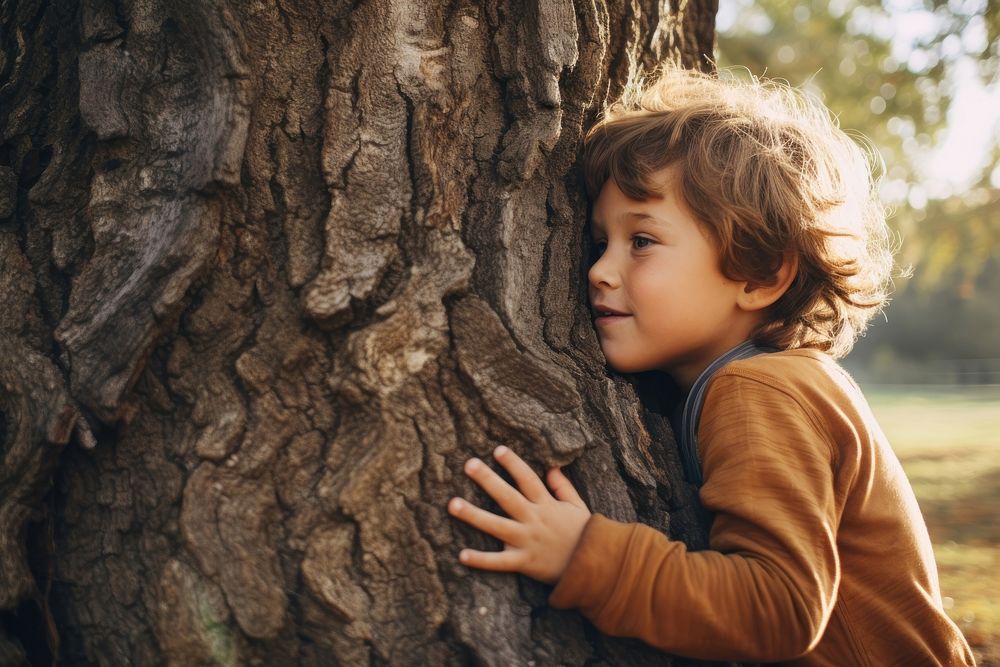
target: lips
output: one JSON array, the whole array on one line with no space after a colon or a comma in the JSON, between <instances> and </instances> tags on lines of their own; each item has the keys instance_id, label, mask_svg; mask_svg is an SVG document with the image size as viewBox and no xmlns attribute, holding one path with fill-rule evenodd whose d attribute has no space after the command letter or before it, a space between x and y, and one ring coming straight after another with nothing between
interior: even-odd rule
<instances>
[{"instance_id":1,"label":"lips","mask_svg":"<svg viewBox=\"0 0 1000 667\"><path fill-rule=\"evenodd\" d=\"M595 304L593 307L595 325L602 326L622 321L631 316L631 314L619 310L602 304Z\"/></svg>"},{"instance_id":2,"label":"lips","mask_svg":"<svg viewBox=\"0 0 1000 667\"><path fill-rule=\"evenodd\" d=\"M596 317L611 316L627 316L630 314L602 304L594 304L592 307Z\"/></svg>"}]
</instances>

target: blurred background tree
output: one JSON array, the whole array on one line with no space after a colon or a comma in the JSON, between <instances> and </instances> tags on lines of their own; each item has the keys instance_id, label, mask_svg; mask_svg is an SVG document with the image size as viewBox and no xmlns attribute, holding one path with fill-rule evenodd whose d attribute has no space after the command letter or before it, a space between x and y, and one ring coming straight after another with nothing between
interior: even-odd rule
<instances>
[{"instance_id":1,"label":"blurred background tree","mask_svg":"<svg viewBox=\"0 0 1000 667\"><path fill-rule=\"evenodd\" d=\"M843 128L870 141L884 160L881 195L893 212L890 220L901 239L900 264L913 266L912 278L898 278L893 303L845 362L865 382L1000 382L1000 142L1000 17L996 0L801 0L722 1L717 23L720 67L745 67L754 75L781 79L815 92L839 118Z\"/></svg>"}]
</instances>

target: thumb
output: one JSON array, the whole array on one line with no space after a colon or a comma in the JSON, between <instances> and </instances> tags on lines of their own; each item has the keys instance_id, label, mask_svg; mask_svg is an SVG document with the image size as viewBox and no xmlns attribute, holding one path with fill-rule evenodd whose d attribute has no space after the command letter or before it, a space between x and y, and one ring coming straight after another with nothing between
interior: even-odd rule
<instances>
[{"instance_id":1,"label":"thumb","mask_svg":"<svg viewBox=\"0 0 1000 667\"><path fill-rule=\"evenodd\" d=\"M572 483L561 470L558 466L549 469L547 477L549 486L553 491L557 499L568 502L586 509L586 505L575 489Z\"/></svg>"}]
</instances>

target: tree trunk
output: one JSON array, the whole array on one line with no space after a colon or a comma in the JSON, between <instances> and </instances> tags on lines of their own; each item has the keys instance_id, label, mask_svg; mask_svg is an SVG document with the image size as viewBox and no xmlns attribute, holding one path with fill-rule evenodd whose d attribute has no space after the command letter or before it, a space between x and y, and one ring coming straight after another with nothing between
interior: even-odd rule
<instances>
[{"instance_id":1,"label":"tree trunk","mask_svg":"<svg viewBox=\"0 0 1000 667\"><path fill-rule=\"evenodd\" d=\"M461 472L463 461L505 442L537 467L564 463L591 509L620 520L645 522L697 547L704 543L693 491L682 479L665 411L673 400L653 378L649 389L606 373L586 305L585 201L573 167L582 132L631 72L668 57L705 68L712 50L715 2L564 0L427 3L416 1L84 0L80 2L0 2L0 458L0 664L147 665L671 664L671 659L632 640L604 638L577 613L547 608L548 587L523 577L467 570L456 561L461 546L496 549L499 544L449 517L445 504L452 495L486 499Z\"/></svg>"}]
</instances>

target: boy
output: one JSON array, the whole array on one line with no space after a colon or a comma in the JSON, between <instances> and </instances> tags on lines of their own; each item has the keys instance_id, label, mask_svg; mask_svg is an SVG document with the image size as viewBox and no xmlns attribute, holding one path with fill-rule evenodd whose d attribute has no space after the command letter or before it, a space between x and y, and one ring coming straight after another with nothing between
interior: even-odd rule
<instances>
[{"instance_id":1,"label":"boy","mask_svg":"<svg viewBox=\"0 0 1000 667\"><path fill-rule=\"evenodd\" d=\"M558 467L547 472L554 498L529 466L504 446L494 453L521 489L514 489L482 462L472 458L464 468L511 518L494 515L454 497L449 512L506 543L503 552L461 551L461 563L486 570L519 572L555 586L548 601L555 608L578 608L606 634L636 637L667 652L694 658L817 665L970 665L974 659L959 630L943 613L931 543L910 486L856 384L833 360L847 353L873 314L884 305L892 261L887 231L865 154L838 128L822 105L775 83L738 82L667 67L648 89L629 91L586 136L583 163L592 206L591 230L598 257L589 271L589 294L602 351L611 367L625 373L663 369L688 393L680 439L687 449L685 470L713 517L709 551L693 552L646 525L618 523L590 511Z\"/></svg>"}]
</instances>

